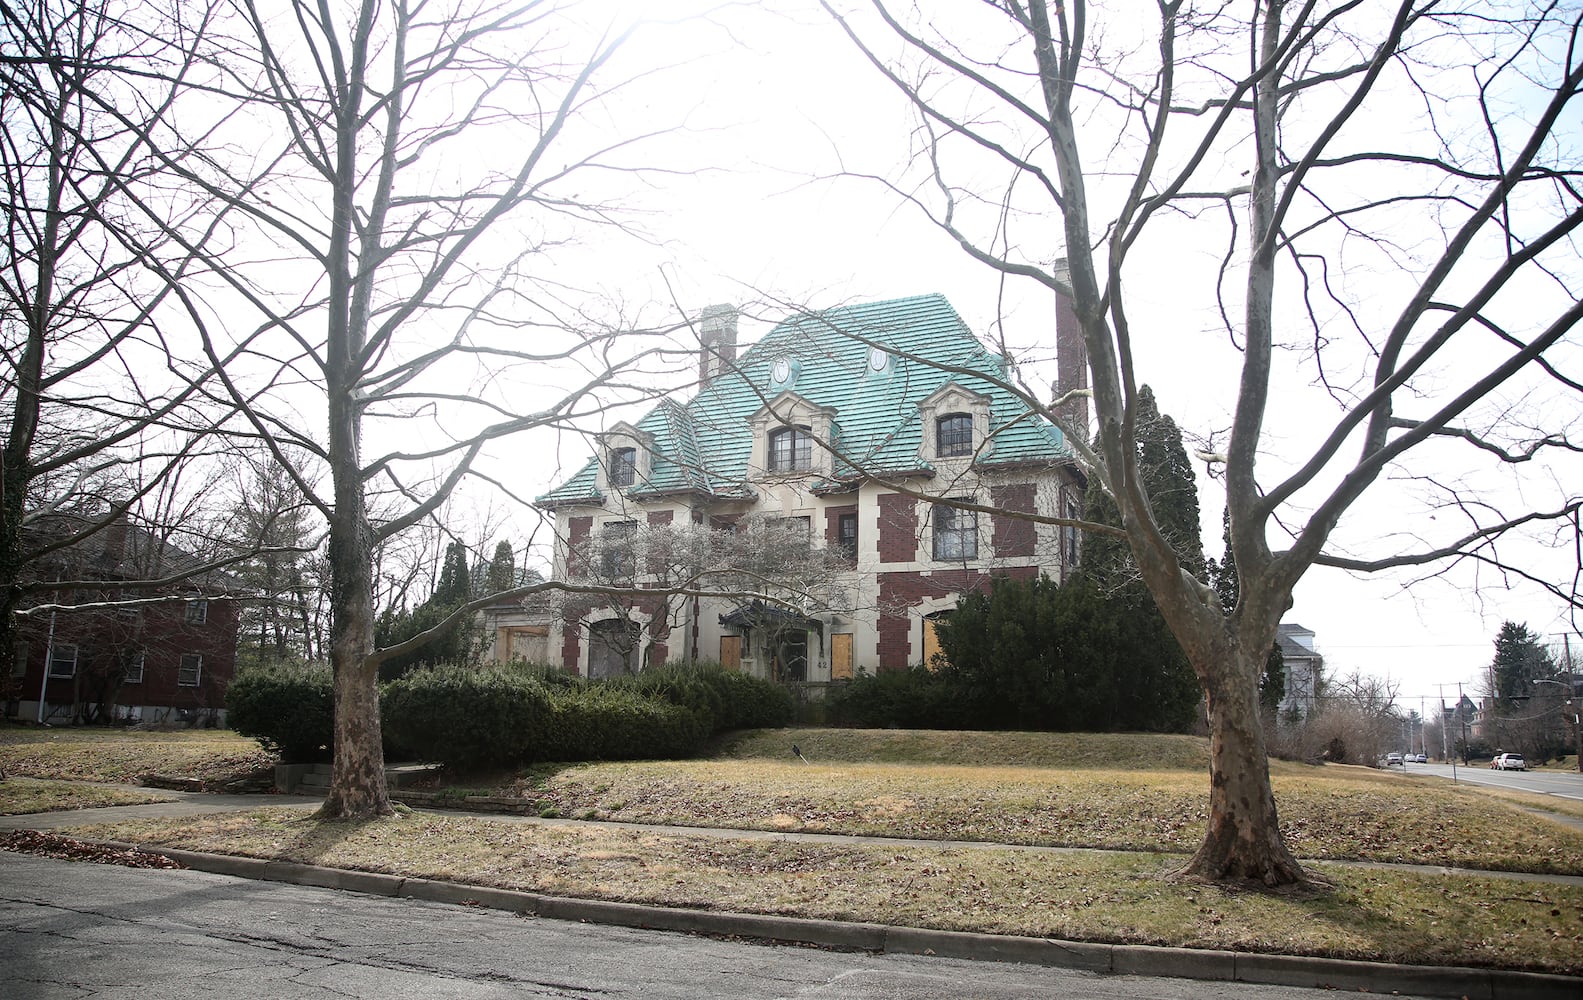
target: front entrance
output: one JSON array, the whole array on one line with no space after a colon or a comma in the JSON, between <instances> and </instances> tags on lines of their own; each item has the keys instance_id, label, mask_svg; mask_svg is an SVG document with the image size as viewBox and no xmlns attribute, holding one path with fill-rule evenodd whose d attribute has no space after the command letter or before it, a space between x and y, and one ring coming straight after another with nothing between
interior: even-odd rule
<instances>
[{"instance_id":1,"label":"front entrance","mask_svg":"<svg viewBox=\"0 0 1583 1000\"><path fill-rule=\"evenodd\" d=\"M640 669L639 646L641 630L638 624L629 620L616 618L592 623L588 628L588 665L587 676L591 679L614 677Z\"/></svg>"},{"instance_id":2,"label":"front entrance","mask_svg":"<svg viewBox=\"0 0 1583 1000\"><path fill-rule=\"evenodd\" d=\"M775 634L772 639L772 678L779 683L799 683L807 680L807 632L802 630L787 630Z\"/></svg>"}]
</instances>

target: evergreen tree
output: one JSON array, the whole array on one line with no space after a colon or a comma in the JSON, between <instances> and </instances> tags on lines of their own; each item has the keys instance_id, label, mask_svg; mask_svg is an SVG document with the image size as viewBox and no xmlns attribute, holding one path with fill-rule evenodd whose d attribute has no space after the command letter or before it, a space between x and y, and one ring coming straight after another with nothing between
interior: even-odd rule
<instances>
[{"instance_id":1,"label":"evergreen tree","mask_svg":"<svg viewBox=\"0 0 1583 1000\"><path fill-rule=\"evenodd\" d=\"M1551 678L1557 672L1555 663L1548 650L1542 646L1538 635L1530 631L1527 626L1508 621L1502 624L1495 642L1496 652L1492 665L1493 695L1503 708L1511 708L1516 699L1530 697L1533 692L1533 680Z\"/></svg>"},{"instance_id":2,"label":"evergreen tree","mask_svg":"<svg viewBox=\"0 0 1583 1000\"><path fill-rule=\"evenodd\" d=\"M436 626L471 598L472 587L466 548L459 540L448 544L435 589L428 599L409 611L404 607L388 607L375 619L375 645L382 648L405 641ZM481 638L474 623L464 620L436 635L422 646L381 663L380 678L385 681L398 678L414 668L444 664L471 664L476 662L482 650Z\"/></svg>"},{"instance_id":3,"label":"evergreen tree","mask_svg":"<svg viewBox=\"0 0 1583 1000\"><path fill-rule=\"evenodd\" d=\"M515 571L514 554L511 544L507 541L503 540L497 543L493 556L489 564L486 580L487 593L498 593L512 588L515 584Z\"/></svg>"},{"instance_id":4,"label":"evergreen tree","mask_svg":"<svg viewBox=\"0 0 1583 1000\"><path fill-rule=\"evenodd\" d=\"M1196 480L1177 425L1171 417L1160 412L1150 386L1144 385L1139 388L1135 423L1140 477L1156 518L1165 537L1172 543L1183 568L1195 576L1203 577L1205 571ZM1126 539L1108 535L1092 534L1084 539L1082 571L1102 586L1113 587L1136 577ZM1116 503L1095 478L1091 479L1085 501L1085 519L1099 523L1122 526Z\"/></svg>"}]
</instances>

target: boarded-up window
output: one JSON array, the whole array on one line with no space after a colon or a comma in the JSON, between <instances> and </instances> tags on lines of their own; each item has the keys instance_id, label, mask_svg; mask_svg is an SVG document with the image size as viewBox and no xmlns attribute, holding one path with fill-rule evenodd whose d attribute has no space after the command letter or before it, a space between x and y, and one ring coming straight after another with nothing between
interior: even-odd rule
<instances>
[{"instance_id":1,"label":"boarded-up window","mask_svg":"<svg viewBox=\"0 0 1583 1000\"><path fill-rule=\"evenodd\" d=\"M925 618L923 622L923 663L930 670L936 670L947 661L939 641L936 628L938 619L944 615Z\"/></svg>"},{"instance_id":2,"label":"boarded-up window","mask_svg":"<svg viewBox=\"0 0 1583 1000\"><path fill-rule=\"evenodd\" d=\"M853 635L849 633L837 633L831 635L831 676L833 680L851 679L853 675Z\"/></svg>"},{"instance_id":3,"label":"boarded-up window","mask_svg":"<svg viewBox=\"0 0 1583 1000\"><path fill-rule=\"evenodd\" d=\"M742 636L728 635L720 637L720 661L723 668L728 670L739 671L741 664L741 650Z\"/></svg>"}]
</instances>

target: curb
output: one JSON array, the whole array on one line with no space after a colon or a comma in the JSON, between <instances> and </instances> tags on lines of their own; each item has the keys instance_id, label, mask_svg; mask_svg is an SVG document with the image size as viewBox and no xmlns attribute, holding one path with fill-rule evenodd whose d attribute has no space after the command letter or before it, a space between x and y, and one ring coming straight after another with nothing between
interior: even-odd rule
<instances>
[{"instance_id":1,"label":"curb","mask_svg":"<svg viewBox=\"0 0 1583 1000\"><path fill-rule=\"evenodd\" d=\"M1484 1000L1574 1000L1583 995L1583 977L1447 966L1416 966L1335 959L1088 942L669 907L565 897L427 879L107 841L85 841L116 849L157 854L196 870L253 879L484 908L551 919L687 933L743 937L848 950L1017 963L1101 973Z\"/></svg>"}]
</instances>

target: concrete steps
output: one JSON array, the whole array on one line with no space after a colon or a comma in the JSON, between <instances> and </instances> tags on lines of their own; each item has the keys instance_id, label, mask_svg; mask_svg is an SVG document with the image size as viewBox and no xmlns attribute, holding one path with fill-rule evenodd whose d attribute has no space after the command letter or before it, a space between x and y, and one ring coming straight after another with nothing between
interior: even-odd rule
<instances>
[{"instance_id":1,"label":"concrete steps","mask_svg":"<svg viewBox=\"0 0 1583 1000\"><path fill-rule=\"evenodd\" d=\"M330 787L332 769L330 764L282 764L275 767L275 789L286 794L325 795ZM443 770L442 764L390 763L385 768L386 780L389 788L396 789L408 787Z\"/></svg>"}]
</instances>

